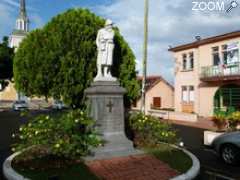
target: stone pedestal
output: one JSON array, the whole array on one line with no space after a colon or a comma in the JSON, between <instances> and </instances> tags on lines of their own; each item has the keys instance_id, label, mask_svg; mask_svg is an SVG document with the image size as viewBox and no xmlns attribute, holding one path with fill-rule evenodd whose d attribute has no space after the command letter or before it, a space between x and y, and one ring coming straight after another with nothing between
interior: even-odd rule
<instances>
[{"instance_id":1,"label":"stone pedestal","mask_svg":"<svg viewBox=\"0 0 240 180\"><path fill-rule=\"evenodd\" d=\"M124 88L120 87L119 83L116 81L95 81L91 86L91 87L85 90L85 94L88 99L88 101L90 108L90 115L96 122L96 127L97 131L101 134L103 139L106 141L104 146L98 148L93 151L94 157L89 157L86 159L100 159L109 158L117 156L123 156L138 153L134 150L132 142L125 137L124 124L124 111L123 96L126 92Z\"/></svg>"}]
</instances>

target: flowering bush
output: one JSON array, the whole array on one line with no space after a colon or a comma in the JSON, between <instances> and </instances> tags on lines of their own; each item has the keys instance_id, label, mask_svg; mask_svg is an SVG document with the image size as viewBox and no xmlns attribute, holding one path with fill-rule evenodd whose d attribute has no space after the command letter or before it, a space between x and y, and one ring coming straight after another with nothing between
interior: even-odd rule
<instances>
[{"instance_id":1,"label":"flowering bush","mask_svg":"<svg viewBox=\"0 0 240 180\"><path fill-rule=\"evenodd\" d=\"M231 130L235 130L236 129L239 124L240 126L240 111L236 111L238 112L233 112L232 114L228 116L228 123Z\"/></svg>"},{"instance_id":2,"label":"flowering bush","mask_svg":"<svg viewBox=\"0 0 240 180\"><path fill-rule=\"evenodd\" d=\"M135 144L139 146L156 146L162 142L171 143L175 143L177 142L177 138L176 133L173 129L168 123L160 121L158 118L148 115L144 115L141 113L136 113L138 114L133 114L130 118L130 125L132 129L135 133Z\"/></svg>"},{"instance_id":3,"label":"flowering bush","mask_svg":"<svg viewBox=\"0 0 240 180\"><path fill-rule=\"evenodd\" d=\"M91 127L93 126L94 122L92 119L87 116L85 112L79 110L75 110L68 113L63 114L58 117L51 117L47 115L41 115L29 121L29 123L20 127L18 134L12 134L13 138L17 139L17 143L13 145L12 150L15 151L23 150L23 149L31 147L36 147L40 150L38 154L45 152L59 157L63 157L71 159L78 158L81 156L87 155L91 147L96 147L100 145L101 141L100 139Z\"/></svg>"},{"instance_id":4,"label":"flowering bush","mask_svg":"<svg viewBox=\"0 0 240 180\"><path fill-rule=\"evenodd\" d=\"M213 116L212 120L214 123L214 125L219 129L217 130L222 130L224 129L232 131L230 130L236 130L238 125L240 125L240 111L228 111L227 113L222 111L218 111L215 116Z\"/></svg>"}]
</instances>

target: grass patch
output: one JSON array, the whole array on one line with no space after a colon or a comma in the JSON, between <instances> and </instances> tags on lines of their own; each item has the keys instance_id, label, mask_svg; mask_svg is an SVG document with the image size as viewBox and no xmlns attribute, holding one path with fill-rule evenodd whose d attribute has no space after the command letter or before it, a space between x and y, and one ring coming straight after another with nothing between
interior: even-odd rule
<instances>
[{"instance_id":1,"label":"grass patch","mask_svg":"<svg viewBox=\"0 0 240 180\"><path fill-rule=\"evenodd\" d=\"M153 155L154 156L163 162L167 163L170 167L176 170L181 173L184 173L191 168L192 164L192 159L181 150L174 148L166 144L161 144L156 148L145 148L145 151L149 154Z\"/></svg>"},{"instance_id":2,"label":"grass patch","mask_svg":"<svg viewBox=\"0 0 240 180\"><path fill-rule=\"evenodd\" d=\"M79 179L86 180L99 180L99 178L91 172L88 168L84 163L80 161L72 162L65 159L53 158L51 156L51 160L48 156L40 158L35 158L29 161L20 162L16 163L14 160L12 165L15 170L20 174L29 179L34 180L81 180Z\"/></svg>"}]
</instances>

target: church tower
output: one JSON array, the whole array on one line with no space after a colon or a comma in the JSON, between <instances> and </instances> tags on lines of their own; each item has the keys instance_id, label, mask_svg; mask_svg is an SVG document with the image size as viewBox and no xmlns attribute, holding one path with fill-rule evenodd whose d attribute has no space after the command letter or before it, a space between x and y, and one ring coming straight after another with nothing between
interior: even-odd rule
<instances>
[{"instance_id":1,"label":"church tower","mask_svg":"<svg viewBox=\"0 0 240 180\"><path fill-rule=\"evenodd\" d=\"M25 0L20 0L20 8L18 17L16 21L16 25L15 28L12 33L9 39L9 46L13 48L14 46L16 52L19 46L22 41L26 36L29 31L29 20L27 16ZM22 94L21 92L17 92L15 91L17 90L13 89L12 90L16 92L16 98L16 100L22 100L27 101L27 97Z\"/></svg>"},{"instance_id":2,"label":"church tower","mask_svg":"<svg viewBox=\"0 0 240 180\"><path fill-rule=\"evenodd\" d=\"M25 0L20 0L20 9L19 16L16 21L16 30L27 32L28 32L29 28L29 21L27 17L26 9Z\"/></svg>"},{"instance_id":3,"label":"church tower","mask_svg":"<svg viewBox=\"0 0 240 180\"><path fill-rule=\"evenodd\" d=\"M12 33L12 34L10 38L10 47L15 47L16 49L16 51L19 46L19 45L25 37L29 30L29 20L27 16L26 7L26 5L25 0L20 0L20 6L19 15L16 21L16 26Z\"/></svg>"}]
</instances>

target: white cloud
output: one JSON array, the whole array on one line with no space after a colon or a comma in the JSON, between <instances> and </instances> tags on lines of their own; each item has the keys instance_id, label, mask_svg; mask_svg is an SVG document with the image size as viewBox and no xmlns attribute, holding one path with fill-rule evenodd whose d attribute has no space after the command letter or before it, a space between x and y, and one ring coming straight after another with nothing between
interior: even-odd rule
<instances>
[{"instance_id":1,"label":"white cloud","mask_svg":"<svg viewBox=\"0 0 240 180\"><path fill-rule=\"evenodd\" d=\"M173 82L173 60L170 52L168 52L168 45L177 45L189 42L194 41L194 36L199 35L204 37L233 31L240 29L239 18L240 20L240 15L239 11L235 10L230 15L223 12L192 12L192 2L184 0L167 0L169 1L161 0L150 0L149 23L149 39L148 70L148 74L160 74L168 80ZM123 35L130 45L134 52L138 61L142 59L143 29L144 1L142 0L116 0L110 5L97 7L94 11L103 16L112 19L120 29ZM138 62L138 68L140 63L142 62Z\"/></svg>"}]
</instances>

